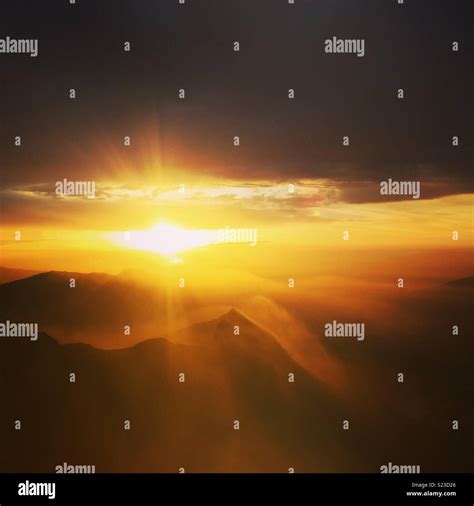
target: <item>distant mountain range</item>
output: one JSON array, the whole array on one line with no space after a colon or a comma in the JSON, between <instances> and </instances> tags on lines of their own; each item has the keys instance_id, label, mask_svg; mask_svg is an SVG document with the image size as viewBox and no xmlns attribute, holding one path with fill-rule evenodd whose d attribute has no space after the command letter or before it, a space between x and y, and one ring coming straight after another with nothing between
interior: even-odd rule
<instances>
[{"instance_id":1,"label":"distant mountain range","mask_svg":"<svg viewBox=\"0 0 474 506\"><path fill-rule=\"evenodd\" d=\"M78 341L94 344L100 343L100 347L117 347L129 345L143 339L143 331L145 326L149 327L148 336L160 331L157 325L153 333L154 324L165 319L167 308L167 289L159 284L139 283L127 274L117 276L100 273L85 274L81 273L51 271L5 283L0 285L0 316L14 321L37 322L42 330L57 337L62 342L74 342ZM126 325L132 329L132 333L129 337L123 330ZM185 293L182 298L184 306L188 300Z\"/></svg>"},{"instance_id":2,"label":"distant mountain range","mask_svg":"<svg viewBox=\"0 0 474 506\"><path fill-rule=\"evenodd\" d=\"M448 286L461 287L473 287L474 285L474 275L472 276L471 276L454 280L451 281L447 283Z\"/></svg>"},{"instance_id":3,"label":"distant mountain range","mask_svg":"<svg viewBox=\"0 0 474 506\"><path fill-rule=\"evenodd\" d=\"M172 289L161 274L148 275L126 271L118 275L99 273L82 273L53 271L29 275L30 271L11 269L3 267L0 271L1 279L6 280L0 286L0 319L8 318L12 321L37 322L41 330L56 337L61 343L82 342L105 348L112 348L129 346L149 337L168 334L169 330L165 323L171 320L178 321L181 317L183 321L176 328L187 326L201 319L189 319L190 314L199 307L199 303L189 289L179 291L176 282ZM454 287L472 287L474 276L448 282L445 286ZM170 300L179 301L170 316ZM131 333L124 332L125 326L130 327ZM74 280L74 288L71 288L71 280Z\"/></svg>"},{"instance_id":4,"label":"distant mountain range","mask_svg":"<svg viewBox=\"0 0 474 506\"><path fill-rule=\"evenodd\" d=\"M97 471L160 471L177 472L181 466L190 471L264 471L287 472L290 466L303 471L333 471L347 469L349 465L347 442L342 433L343 410L340 403L291 358L272 337L234 309L216 320L195 326L175 336L176 342L165 339L150 339L130 348L118 350L100 350L84 344L59 345L52 337L42 333L36 343L20 338L4 338L0 343L0 388L3 412L0 437L10 434L3 442L0 471L53 471L55 466L63 462L96 465ZM22 431L15 431L13 425L16 419L21 419ZM124 430L124 420L130 420L131 430ZM76 383L70 383L70 373L76 374ZM240 424L240 430L233 429L236 419ZM179 344L185 333L187 344ZM241 335L234 335L237 325Z\"/></svg>"},{"instance_id":5,"label":"distant mountain range","mask_svg":"<svg viewBox=\"0 0 474 506\"><path fill-rule=\"evenodd\" d=\"M8 268L0 266L0 284L8 283L14 281L32 276L40 273L39 271L19 269Z\"/></svg>"},{"instance_id":6,"label":"distant mountain range","mask_svg":"<svg viewBox=\"0 0 474 506\"><path fill-rule=\"evenodd\" d=\"M38 322L42 332L36 342L21 338L0 338L0 450L0 472L53 472L58 464L95 465L97 472L177 472L180 467L189 472L286 472L291 468L298 472L376 472L386 463L421 465L422 472L463 471L472 470L472 442L470 435L474 415L465 402L472 391L469 364L472 347L466 310L470 302L462 289L453 299L447 286L433 301L425 299L414 308L420 324L394 323L396 340L372 333L362 347L339 345L330 349L353 376L344 393L334 391L300 366L274 336L235 308L216 318L194 324L160 338L147 339L132 345L120 341L120 349L99 349L86 343L98 343L97 334L116 324L120 340L123 322L137 324L151 312L158 319L165 317L166 295L152 284L137 284L133 276L47 272L0 284L0 321ZM82 334L77 344L70 344L71 338L45 331L45 327L69 332L77 326ZM400 369L406 373L406 384L398 384L395 378ZM461 431L451 431L453 417L461 419ZM454 338L450 326L458 323L461 333ZM403 303L408 311L416 302L408 297ZM76 279L76 289L69 288L69 279ZM344 419L350 421L350 430L343 430ZM15 420L21 420L21 430L15 430ZM124 421L130 420L130 430L125 430ZM95 328L93 340L87 332Z\"/></svg>"}]
</instances>

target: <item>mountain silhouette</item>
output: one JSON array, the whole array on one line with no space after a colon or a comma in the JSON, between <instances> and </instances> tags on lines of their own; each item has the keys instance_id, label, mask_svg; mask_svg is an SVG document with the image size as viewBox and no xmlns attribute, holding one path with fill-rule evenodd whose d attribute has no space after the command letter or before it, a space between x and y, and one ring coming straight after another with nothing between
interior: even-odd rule
<instances>
[{"instance_id":1,"label":"mountain silhouette","mask_svg":"<svg viewBox=\"0 0 474 506\"><path fill-rule=\"evenodd\" d=\"M187 337L195 337L194 343L183 344L162 338L146 340L132 347L118 350L101 350L85 344L61 344L43 332L35 343L21 338L3 338L0 344L0 388L3 413L0 430L3 457L0 471L52 472L59 463L91 463L99 472L126 471L177 471L180 466L192 471L288 471L289 466L309 471L342 469L347 463L341 447L334 443L341 431L341 407L313 378L292 359L270 334L258 327L235 309L205 325L214 331L204 336L202 324L188 329ZM22 424L22 431L14 431L13 422L18 419ZM124 430L124 420L131 420L130 431ZM240 325L240 335L234 335L234 325ZM234 430L235 419L240 422L240 430ZM75 383L70 382L70 373L76 374ZM296 381L288 382L290 372ZM178 381L183 372L184 382Z\"/></svg>"},{"instance_id":2,"label":"mountain silhouette","mask_svg":"<svg viewBox=\"0 0 474 506\"><path fill-rule=\"evenodd\" d=\"M470 470L472 452L466 438L471 416L464 403L471 383L467 382L472 345L467 317L470 301L463 292L445 285L433 296L401 299L405 316L416 307L416 320L402 333L392 329L392 343L384 335L371 334L364 346L341 346L330 348L346 368L351 368L353 384L340 396L303 368L271 333L234 307L218 316L151 339L144 338L134 323L152 313L158 322L166 305L166 295L135 283L136 276L47 272L0 285L0 321L38 322L41 332L37 342L22 338L0 338L0 397L3 403L0 418L0 472L53 472L58 464L96 465L96 472L177 472L182 466L188 472L287 472L291 466L297 472L377 472L387 462L421 465L423 471L441 472L447 468L457 471ZM120 349L102 349L112 342L107 335L103 340L100 333L125 321L133 321L135 340L128 345L120 340ZM407 385L402 386L393 379L401 364L407 372ZM460 416L462 431L450 431L452 416ZM75 344L67 333L77 326L81 332ZM454 338L451 332L453 320L462 331ZM69 288L70 278L76 279L76 289ZM343 421L350 421L350 430L343 430ZM15 430L15 420L21 421L21 430ZM130 420L130 430L124 430L124 421ZM428 420L423 416L428 410L433 417ZM433 366L441 373L433 378Z\"/></svg>"},{"instance_id":3,"label":"mountain silhouette","mask_svg":"<svg viewBox=\"0 0 474 506\"><path fill-rule=\"evenodd\" d=\"M160 283L148 284L138 283L126 273L122 276L99 273L86 274L82 273L50 271L0 285L0 320L31 322L37 322L41 330L56 336L62 342L73 342L80 341L104 347L117 347L130 345L139 340L138 333L146 327L151 329L148 334L152 333L154 326L165 319L167 290ZM128 336L123 332L125 324L137 331ZM188 300L183 297L184 309Z\"/></svg>"},{"instance_id":4,"label":"mountain silhouette","mask_svg":"<svg viewBox=\"0 0 474 506\"><path fill-rule=\"evenodd\" d=\"M40 273L39 271L20 269L14 269L0 266L0 284L2 284L14 281L35 275Z\"/></svg>"},{"instance_id":5,"label":"mountain silhouette","mask_svg":"<svg viewBox=\"0 0 474 506\"><path fill-rule=\"evenodd\" d=\"M474 285L474 275L470 276L454 280L448 282L447 285L453 287L468 287L472 288Z\"/></svg>"}]
</instances>

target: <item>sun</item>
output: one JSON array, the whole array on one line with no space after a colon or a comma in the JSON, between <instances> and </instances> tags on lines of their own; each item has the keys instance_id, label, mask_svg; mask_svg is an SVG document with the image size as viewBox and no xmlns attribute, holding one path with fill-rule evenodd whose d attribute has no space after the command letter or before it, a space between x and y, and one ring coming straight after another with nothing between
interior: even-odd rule
<instances>
[{"instance_id":1,"label":"sun","mask_svg":"<svg viewBox=\"0 0 474 506\"><path fill-rule=\"evenodd\" d=\"M188 229L164 222L160 222L151 228L146 230L133 231L127 232L116 232L107 234L107 238L118 245L131 249L143 250L157 253L164 256L172 256L183 251L216 243L217 241L217 232L213 230L209 230L197 229L199 230Z\"/></svg>"}]
</instances>

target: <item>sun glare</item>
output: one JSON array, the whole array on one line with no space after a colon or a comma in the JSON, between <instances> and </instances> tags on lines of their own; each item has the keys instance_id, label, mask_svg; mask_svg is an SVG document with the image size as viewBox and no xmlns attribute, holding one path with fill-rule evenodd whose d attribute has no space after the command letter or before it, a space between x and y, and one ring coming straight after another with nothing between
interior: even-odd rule
<instances>
[{"instance_id":1,"label":"sun glare","mask_svg":"<svg viewBox=\"0 0 474 506\"><path fill-rule=\"evenodd\" d=\"M217 239L216 231L210 230L193 230L180 227L162 222L147 230L140 231L122 232L108 234L107 238L113 242L121 246L133 249L155 252L165 256L172 256L177 253L190 249L216 243Z\"/></svg>"}]
</instances>

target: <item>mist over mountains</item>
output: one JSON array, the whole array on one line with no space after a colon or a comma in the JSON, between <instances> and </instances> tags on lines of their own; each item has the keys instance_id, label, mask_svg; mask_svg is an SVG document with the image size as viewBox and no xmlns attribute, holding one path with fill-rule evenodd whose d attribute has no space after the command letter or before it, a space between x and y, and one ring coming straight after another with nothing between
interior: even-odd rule
<instances>
[{"instance_id":1,"label":"mist over mountains","mask_svg":"<svg viewBox=\"0 0 474 506\"><path fill-rule=\"evenodd\" d=\"M96 472L178 472L179 467L189 472L288 472L289 467L298 472L376 472L387 463L420 465L422 472L472 471L472 395L469 362L472 356L463 321L457 320L463 330L456 343L426 333L434 324L419 326L407 340L394 330L395 344L382 335L370 337L363 346L340 342L330 349L347 375L342 392L301 365L275 336L234 308L215 318L200 322L154 339L139 339L137 344L104 350L81 341L70 345L66 339L43 332L46 325L107 327L118 318L138 320L155 308L164 295L114 276L101 274L75 275L82 290L68 288L71 273L48 272L0 285L1 320L39 321L42 332L36 343L22 338L0 338L0 393L3 413L0 417L1 471L53 472L57 464L96 465ZM465 283L460 287L440 287L440 291L456 290L459 315L464 311ZM451 317L440 311L435 324L446 327ZM402 363L407 383L399 385L395 379ZM452 419L460 419L460 431L451 430ZM436 308L433 302L421 301L420 307ZM15 430L15 420L21 420L21 430ZM288 344L294 330L287 328ZM447 302L438 296L438 308ZM343 421L349 421L349 430L343 430ZM130 431L123 428L126 420L130 421Z\"/></svg>"},{"instance_id":2,"label":"mist over mountains","mask_svg":"<svg viewBox=\"0 0 474 506\"><path fill-rule=\"evenodd\" d=\"M210 323L204 335L202 325L189 330L188 335L194 334L195 344L178 344L162 338L148 340L129 348L118 350L99 350L84 344L60 345L47 334L41 334L34 348L25 340L3 341L0 363L2 400L6 417L2 417L2 437L13 428L13 420L22 420L22 430L13 432L3 443L7 457L4 469L51 472L59 462L93 463L98 471L163 471L174 472L183 467L190 471L265 471L287 472L288 468L337 470L347 466L341 453L343 441L334 444L340 431L341 406L264 331L234 310ZM233 336L233 325L240 325L241 336ZM124 420L130 420L130 431L124 430ZM70 383L70 372L76 374L76 383ZM240 421L240 430L234 430L234 420ZM290 373L296 378L294 384L287 381ZM29 456L27 465L24 459L25 451ZM184 373L184 382L179 381L179 375Z\"/></svg>"},{"instance_id":3,"label":"mist over mountains","mask_svg":"<svg viewBox=\"0 0 474 506\"><path fill-rule=\"evenodd\" d=\"M143 340L143 334L154 335L164 330L157 324L166 318L168 290L162 284L138 283L128 272L118 276L99 273L84 274L80 273L50 271L0 285L0 304L3 313L13 320L37 322L42 330L60 337L61 342L72 342L79 341L106 347L122 347ZM126 325L132 329L133 334L129 336L123 332ZM186 294L183 295L183 310L187 309ZM134 337L140 331L142 338ZM74 287L70 286L73 279Z\"/></svg>"}]
</instances>

